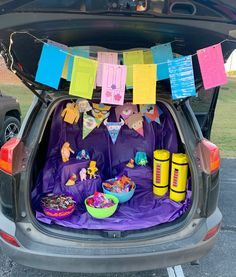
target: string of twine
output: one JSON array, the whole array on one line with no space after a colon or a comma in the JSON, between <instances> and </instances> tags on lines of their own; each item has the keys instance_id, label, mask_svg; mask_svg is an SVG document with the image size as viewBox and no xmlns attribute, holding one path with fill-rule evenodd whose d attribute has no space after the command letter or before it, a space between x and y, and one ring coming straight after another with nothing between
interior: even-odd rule
<instances>
[{"instance_id":1,"label":"string of twine","mask_svg":"<svg viewBox=\"0 0 236 277\"><path fill-rule=\"evenodd\" d=\"M11 61L10 70L14 73L16 73L16 70L13 69L14 60L12 54L12 46L14 42L13 40L13 36L17 34L24 34L28 35L32 37L37 41L45 45L51 44L47 42L46 42L42 39L41 39L30 33L25 31L15 31L11 33L10 38L10 42L9 46L8 51ZM225 39L220 42L214 45L224 44L222 43L227 42L235 42L236 44L236 40L226 39ZM59 50L59 51L66 54L67 55L73 57L79 57L76 55L74 55L62 49ZM182 42L182 40L174 39L176 40L169 41L171 42L161 43L162 44L171 44L177 42ZM131 50L129 51L116 51L116 53L121 54L122 54L125 52L132 52L136 50ZM157 65L168 64L168 61L159 63ZM197 51L196 53L188 55L193 57L197 55ZM93 51L88 51L91 53L97 54L97 52ZM145 52L149 51L150 50L145 50L141 49ZM132 65L128 65L127 67L132 67ZM84 51L86 51L85 49ZM137 49L136 51L138 51ZM69 47L68 48L69 50Z\"/></svg>"}]
</instances>

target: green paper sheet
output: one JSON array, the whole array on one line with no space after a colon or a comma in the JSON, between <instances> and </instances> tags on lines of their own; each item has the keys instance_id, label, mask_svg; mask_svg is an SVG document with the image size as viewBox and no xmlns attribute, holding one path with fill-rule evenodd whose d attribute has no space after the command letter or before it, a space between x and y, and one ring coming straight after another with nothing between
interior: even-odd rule
<instances>
[{"instance_id":1,"label":"green paper sheet","mask_svg":"<svg viewBox=\"0 0 236 277\"><path fill-rule=\"evenodd\" d=\"M80 97L88 99L92 99L93 91L95 82L98 63L98 62L93 60L81 57L75 57L74 60L72 75L69 93L71 95Z\"/></svg>"},{"instance_id":2,"label":"green paper sheet","mask_svg":"<svg viewBox=\"0 0 236 277\"><path fill-rule=\"evenodd\" d=\"M142 50L138 50L140 51L134 51L124 52L123 55L124 63L127 67L127 74L126 85L128 88L132 88L133 86L133 65L136 64L144 64L144 54Z\"/></svg>"}]
</instances>

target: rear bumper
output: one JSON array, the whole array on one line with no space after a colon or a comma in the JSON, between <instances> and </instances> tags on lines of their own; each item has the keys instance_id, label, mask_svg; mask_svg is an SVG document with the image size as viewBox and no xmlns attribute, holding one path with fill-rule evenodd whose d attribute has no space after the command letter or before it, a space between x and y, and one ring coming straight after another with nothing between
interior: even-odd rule
<instances>
[{"instance_id":1,"label":"rear bumper","mask_svg":"<svg viewBox=\"0 0 236 277\"><path fill-rule=\"evenodd\" d=\"M218 209L208 218L202 220L190 236L181 238L179 234L175 234L176 240L165 242L160 239L158 244L151 244L149 240L132 242L132 246L128 246L128 242L115 242L101 243L99 246L90 242L79 244L76 248L76 243L72 245L70 241L61 241L61 245L47 244L56 239L47 237L48 240L35 243L31 241L31 237L26 238L28 247L14 247L1 240L1 244L3 252L18 263L28 266L48 270L67 272L99 273L114 272L125 272L151 270L181 264L195 260L207 254L212 248L215 242L216 236L206 241L201 240L205 234L214 226L221 222L222 216Z\"/></svg>"}]
</instances>

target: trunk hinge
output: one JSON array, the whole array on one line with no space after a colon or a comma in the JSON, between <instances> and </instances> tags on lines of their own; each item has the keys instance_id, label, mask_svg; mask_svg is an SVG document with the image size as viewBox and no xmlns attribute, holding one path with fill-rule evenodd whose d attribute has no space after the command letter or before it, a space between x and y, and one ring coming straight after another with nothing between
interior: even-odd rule
<instances>
[{"instance_id":1,"label":"trunk hinge","mask_svg":"<svg viewBox=\"0 0 236 277\"><path fill-rule=\"evenodd\" d=\"M23 78L20 78L23 84L32 91L33 94L38 98L39 98L40 101L47 106L49 105L49 104L52 100L52 98L48 95L46 100L39 92L38 94L38 92L32 84L28 82Z\"/></svg>"},{"instance_id":2,"label":"trunk hinge","mask_svg":"<svg viewBox=\"0 0 236 277\"><path fill-rule=\"evenodd\" d=\"M39 98L39 99L43 104L48 105L52 100L48 94L46 99L37 91L39 90L38 88L36 89L37 86L32 82L27 80L28 79L22 71L21 75L15 68L14 60L12 56L9 56L9 52L5 45L2 42L1 44L1 50L2 48L1 54L4 59L6 65L8 69L16 75L22 82L26 87L30 89L35 96ZM42 86L42 89L40 88L42 91L47 89L47 88ZM14 71L13 68L13 64L14 66Z\"/></svg>"}]
</instances>

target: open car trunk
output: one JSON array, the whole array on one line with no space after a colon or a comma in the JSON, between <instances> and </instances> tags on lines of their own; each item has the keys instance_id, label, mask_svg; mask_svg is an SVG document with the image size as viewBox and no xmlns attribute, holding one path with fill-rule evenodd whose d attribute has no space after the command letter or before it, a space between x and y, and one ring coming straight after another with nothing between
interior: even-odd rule
<instances>
[{"instance_id":1,"label":"open car trunk","mask_svg":"<svg viewBox=\"0 0 236 277\"><path fill-rule=\"evenodd\" d=\"M33 160L30 188L33 216L45 226L60 229L62 225L67 231L82 230L140 231L153 227L159 229L167 225L172 228L185 219L192 206L195 213L197 208L194 204L197 200L193 192L200 189L194 181L199 179L188 171L186 200L178 203L169 199L168 194L164 197L156 197L153 193L153 151L157 149L166 149L173 153L185 153L187 144L182 139L181 131L176 126L180 124L174 116L174 110L170 111L165 101L156 102L161 112L160 123L154 122L148 123L144 118L144 137L125 125L121 128L117 141L113 144L103 123L82 140L82 114L78 124L74 125L66 124L61 117L61 113L71 99L68 95L66 100L58 103L45 126L43 133ZM0 31L3 54L9 67L23 80L41 100L47 106L52 102L51 93L58 92L35 81L38 63L44 42L48 39L61 43L70 47L91 45L119 51L121 57L122 51L135 48L146 49L158 44L172 42L173 53L183 56L192 54L196 88L202 87L202 80L197 58L196 51L205 47L222 42L223 53L225 61L234 49L235 27L235 7L228 7L216 6L215 1L191 1L191 9L194 13L186 14L187 6L182 13L183 3L179 6L180 10L176 15L171 10L171 3L177 1L150 1L150 11L142 14L120 10L111 10L106 6L105 10L92 12L88 7L86 13L80 8L75 10L74 3L71 8L65 7L68 1L55 1L57 7L60 3L60 9L53 6L43 7L51 3L43 1L25 1L30 3L22 6L18 1L10 1L2 9ZM108 179L123 174L127 175L135 182L136 188L133 198L126 203L120 204L116 212L112 217L105 219L94 219L86 211L84 203L85 198L97 191L102 191L102 182ZM77 208L73 215L65 219L51 219L44 215L40 206L40 198L47 193L71 193L78 203ZM65 185L72 174L79 175L80 169L88 167L89 160L77 161L76 154L83 149L87 149L90 159L97 162L98 176L94 179L81 182L79 177L73 186ZM136 166L132 169L126 167L127 162L135 157L137 151L146 152L149 163L145 166ZM67 140L75 152L68 163L63 163L61 159L61 147ZM59 90L67 93L70 83L61 79ZM169 87L169 80L158 81L157 94L163 92L158 85ZM108 121L115 120L115 108L112 107ZM94 93L95 101L100 98L101 89L96 89ZM133 92L129 89L126 93L126 101L131 99ZM157 2L164 7L151 7ZM191 160L188 161L191 169ZM81 1L71 1L75 3ZM168 93L170 98L170 89Z\"/></svg>"},{"instance_id":2,"label":"open car trunk","mask_svg":"<svg viewBox=\"0 0 236 277\"><path fill-rule=\"evenodd\" d=\"M54 229L59 225L67 228L67 230L78 229L113 231L135 231L163 225L170 222L174 228L174 221L179 222L184 219L191 207L191 180L190 171L188 175L186 199L178 203L169 199L169 193L163 197L153 195L153 152L157 149L165 149L173 153L184 153L184 148L172 116L164 102L157 103L160 114L160 122L153 122L149 123L144 119L143 125L144 129L144 137L124 124L121 129L115 144L113 144L106 127L103 123L89 134L86 138L82 140L83 120L81 116L78 124L71 125L63 121L61 114L66 105L70 100L63 100L57 105L47 124L34 160L32 171L32 208L38 221L52 225ZM136 185L134 196L127 203L121 203L113 216L105 219L96 219L90 216L86 210L84 200L97 191L102 192L102 182L108 179L125 175L134 181ZM77 208L73 215L65 219L54 219L44 214L40 205L40 200L46 193L65 194L73 195L77 203ZM88 168L90 160L97 162L98 173L95 179L80 180L79 173L82 168ZM126 166L130 159L134 159L138 150L147 154L148 162L147 166L135 165L134 169ZM67 163L63 163L61 156L61 148L65 141L68 141L75 152ZM77 153L83 149L87 150L90 156L89 160L76 160ZM66 182L75 173L78 177L73 186L66 186ZM112 107L107 121L116 121L115 107Z\"/></svg>"}]
</instances>

